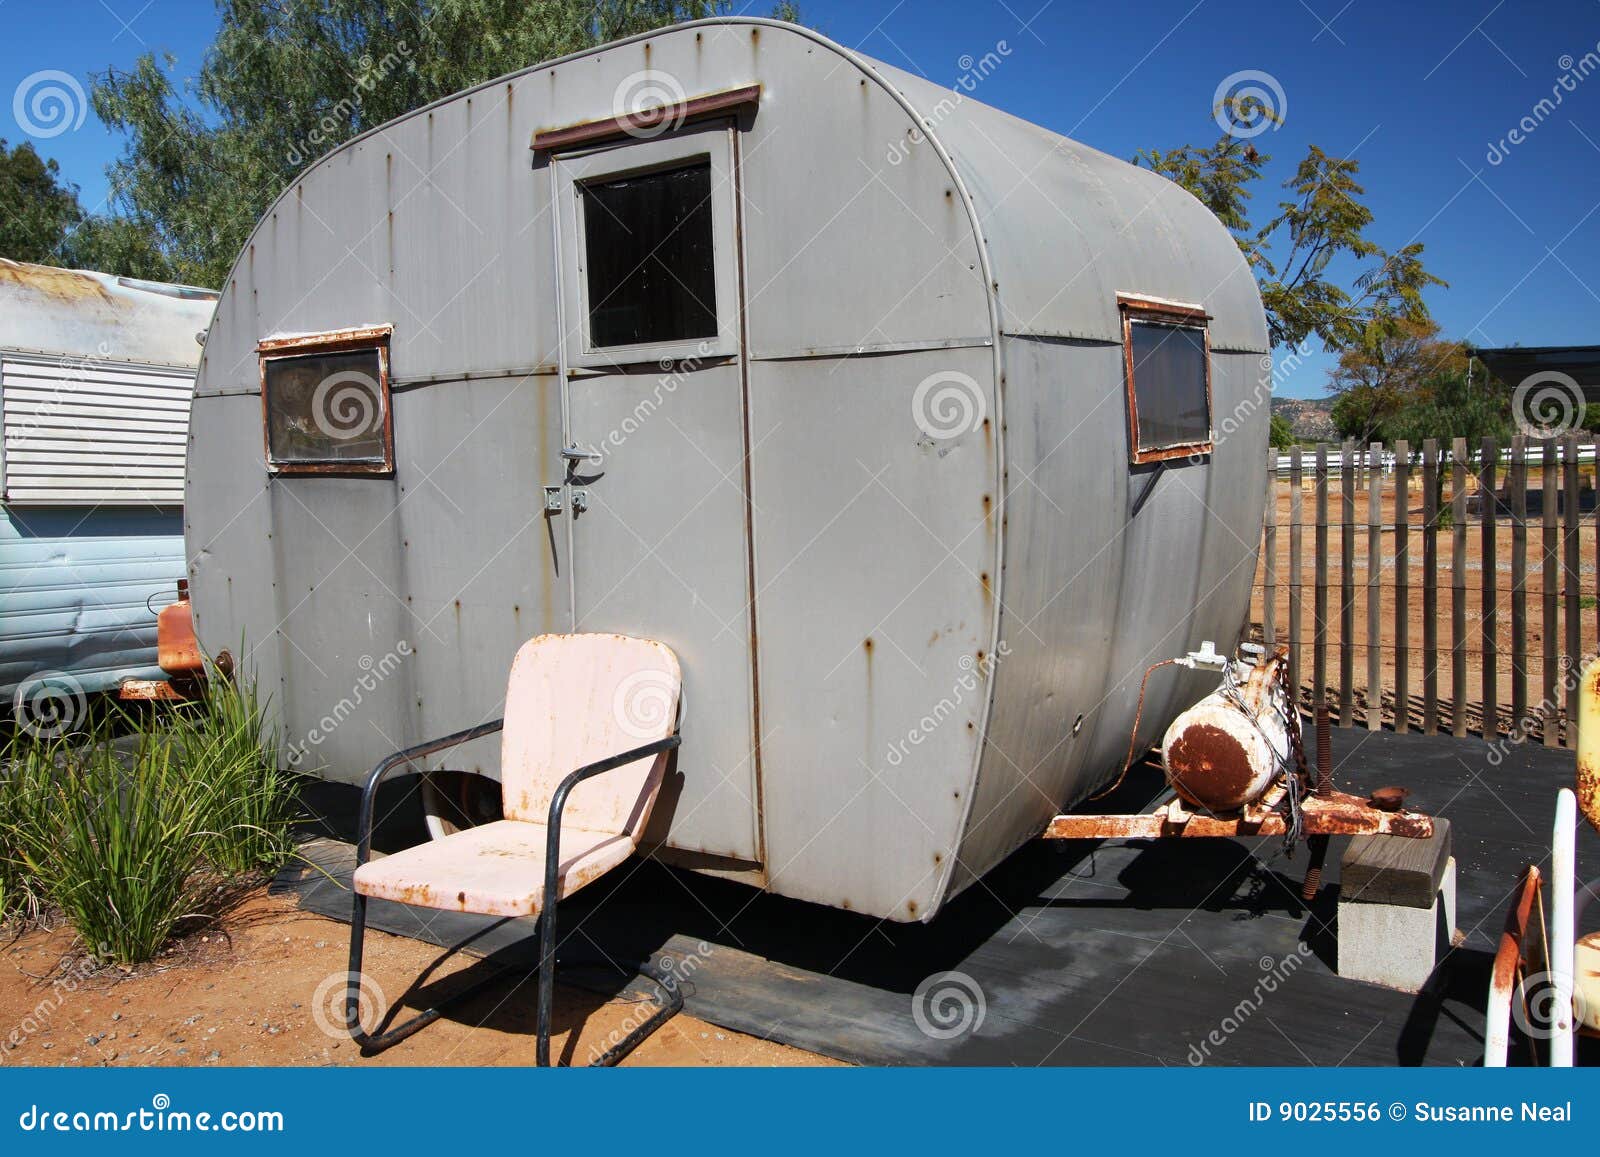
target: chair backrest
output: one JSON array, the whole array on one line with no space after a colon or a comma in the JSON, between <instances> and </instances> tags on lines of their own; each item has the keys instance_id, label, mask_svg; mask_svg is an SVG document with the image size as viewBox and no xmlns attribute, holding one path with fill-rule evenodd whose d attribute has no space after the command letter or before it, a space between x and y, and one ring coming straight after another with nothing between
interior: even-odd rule
<instances>
[{"instance_id":1,"label":"chair backrest","mask_svg":"<svg viewBox=\"0 0 1600 1157\"><path fill-rule=\"evenodd\" d=\"M681 686L679 663L671 650L660 642L612 634L552 634L533 638L518 650L508 680L501 764L503 807L506 818L546 824L551 797L562 780L580 767L669 736L675 729ZM563 812L563 825L638 837L654 804L670 752L590 778L572 791Z\"/></svg>"}]
</instances>

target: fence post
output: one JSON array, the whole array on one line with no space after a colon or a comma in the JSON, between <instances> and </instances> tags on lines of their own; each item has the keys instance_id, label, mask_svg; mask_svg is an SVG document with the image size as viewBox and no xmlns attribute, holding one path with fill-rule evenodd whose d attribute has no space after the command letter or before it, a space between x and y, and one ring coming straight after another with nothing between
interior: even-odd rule
<instances>
[{"instance_id":1,"label":"fence post","mask_svg":"<svg viewBox=\"0 0 1600 1157\"><path fill-rule=\"evenodd\" d=\"M1396 560L1395 581L1395 729L1399 734L1409 730L1409 502L1410 448L1407 440L1397 440L1395 444L1396 503L1395 508Z\"/></svg>"},{"instance_id":2,"label":"fence post","mask_svg":"<svg viewBox=\"0 0 1600 1157\"><path fill-rule=\"evenodd\" d=\"M1512 523L1512 550L1511 601L1512 692L1511 715L1513 733L1527 734L1527 603L1526 580L1527 558L1527 468L1525 435L1513 435L1507 485L1510 490Z\"/></svg>"},{"instance_id":3,"label":"fence post","mask_svg":"<svg viewBox=\"0 0 1600 1157\"><path fill-rule=\"evenodd\" d=\"M1577 743L1579 671L1582 665L1580 563L1581 480L1578 463L1579 443L1577 435L1569 434L1563 443L1564 476L1563 480L1564 548L1563 586L1565 599L1564 618L1566 663L1562 672L1565 689L1566 724L1566 747L1576 749Z\"/></svg>"},{"instance_id":4,"label":"fence post","mask_svg":"<svg viewBox=\"0 0 1600 1157\"><path fill-rule=\"evenodd\" d=\"M1327 662L1329 509L1327 445L1321 442L1316 446L1315 469L1315 561L1313 672L1313 706L1325 704L1327 687Z\"/></svg>"},{"instance_id":5,"label":"fence post","mask_svg":"<svg viewBox=\"0 0 1600 1157\"><path fill-rule=\"evenodd\" d=\"M1542 603L1541 716L1544 747L1560 746L1560 717L1562 702L1558 664L1560 629L1558 621L1559 561L1558 524L1558 479L1557 444L1554 439L1544 439L1540 444L1542 459L1541 500L1541 589Z\"/></svg>"},{"instance_id":6,"label":"fence post","mask_svg":"<svg viewBox=\"0 0 1600 1157\"><path fill-rule=\"evenodd\" d=\"M1290 530L1289 593L1290 681L1297 699L1302 685L1303 615L1303 451L1298 445L1290 451Z\"/></svg>"},{"instance_id":7,"label":"fence post","mask_svg":"<svg viewBox=\"0 0 1600 1157\"><path fill-rule=\"evenodd\" d=\"M1438 713L1438 546L1437 542L1439 467L1439 449L1437 439L1425 439L1423 446L1424 571L1423 580L1423 636L1424 684L1423 730L1426 735L1437 735Z\"/></svg>"},{"instance_id":8,"label":"fence post","mask_svg":"<svg viewBox=\"0 0 1600 1157\"><path fill-rule=\"evenodd\" d=\"M1381 634L1382 504L1382 443L1372 443L1368 451L1368 501L1367 524L1368 529L1367 620L1367 728L1374 731L1381 729L1382 706Z\"/></svg>"},{"instance_id":9,"label":"fence post","mask_svg":"<svg viewBox=\"0 0 1600 1157\"><path fill-rule=\"evenodd\" d=\"M1276 642L1275 604L1277 588L1276 573L1276 491L1278 451L1269 445L1265 503L1263 519L1263 602L1262 617L1263 643L1270 653Z\"/></svg>"},{"instance_id":10,"label":"fence post","mask_svg":"<svg viewBox=\"0 0 1600 1157\"><path fill-rule=\"evenodd\" d=\"M1457 737L1465 737L1467 733L1467 704L1469 699L1467 685L1466 618L1467 493L1468 453L1466 438L1457 437L1452 442L1452 561L1451 630L1452 688L1451 733Z\"/></svg>"},{"instance_id":11,"label":"fence post","mask_svg":"<svg viewBox=\"0 0 1600 1157\"><path fill-rule=\"evenodd\" d=\"M1339 726L1346 727L1353 726L1354 599L1355 539L1355 487L1356 457L1353 440L1346 440L1341 449L1341 533L1339 699Z\"/></svg>"},{"instance_id":12,"label":"fence post","mask_svg":"<svg viewBox=\"0 0 1600 1157\"><path fill-rule=\"evenodd\" d=\"M1497 697L1498 651L1497 586L1498 582L1496 533L1499 508L1498 483L1499 444L1495 438L1483 438L1481 445L1480 477L1481 557L1480 611L1482 623L1482 655L1481 668L1483 711L1482 736L1491 741L1499 732Z\"/></svg>"}]
</instances>

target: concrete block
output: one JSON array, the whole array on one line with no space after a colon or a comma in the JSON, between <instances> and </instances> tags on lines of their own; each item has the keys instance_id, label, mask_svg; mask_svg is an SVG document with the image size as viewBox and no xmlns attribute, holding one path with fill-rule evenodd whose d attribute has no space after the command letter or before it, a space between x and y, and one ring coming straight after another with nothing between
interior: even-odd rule
<instances>
[{"instance_id":1,"label":"concrete block","mask_svg":"<svg viewBox=\"0 0 1600 1157\"><path fill-rule=\"evenodd\" d=\"M1450 949L1456 921L1456 861L1452 855L1446 863L1432 906L1425 908L1381 902L1339 901L1337 930L1339 975L1414 993L1421 989L1438 961Z\"/></svg>"}]
</instances>

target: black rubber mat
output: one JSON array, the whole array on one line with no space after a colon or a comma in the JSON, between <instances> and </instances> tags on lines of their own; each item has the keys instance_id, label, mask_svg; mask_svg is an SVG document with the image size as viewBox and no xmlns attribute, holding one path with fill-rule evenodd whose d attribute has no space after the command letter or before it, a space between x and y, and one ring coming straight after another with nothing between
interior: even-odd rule
<instances>
[{"instance_id":1,"label":"black rubber mat","mask_svg":"<svg viewBox=\"0 0 1600 1157\"><path fill-rule=\"evenodd\" d=\"M688 1012L722 1026L854 1062L881 1064L1082 1065L1477 1064L1481 1056L1483 1013L1491 956L1519 870L1527 863L1547 864L1556 790L1573 782L1574 755L1525 745L1508 747L1494 766L1482 741L1335 730L1336 785L1355 792L1395 783L1411 788L1409 806L1451 819L1458 867L1458 925L1465 937L1417 997L1340 978L1334 972L1339 841L1334 841L1322 894L1310 909L1298 899L1305 852L1287 861L1277 840L1033 842L956 899L930 925L899 925L758 893L748 887L637 860L562 905L562 941L583 956L668 960L683 982ZM348 920L350 845L324 838L306 845L319 870L287 871L278 884L316 912ZM374 903L371 926L448 947L486 929L486 919ZM511 921L484 933L468 951L501 959L531 958L531 921ZM1140 810L1161 788L1157 772L1145 768L1095 810ZM1579 865L1600 876L1600 838L1586 828L1580 833ZM617 982L575 971L563 978L599 987Z\"/></svg>"}]
</instances>

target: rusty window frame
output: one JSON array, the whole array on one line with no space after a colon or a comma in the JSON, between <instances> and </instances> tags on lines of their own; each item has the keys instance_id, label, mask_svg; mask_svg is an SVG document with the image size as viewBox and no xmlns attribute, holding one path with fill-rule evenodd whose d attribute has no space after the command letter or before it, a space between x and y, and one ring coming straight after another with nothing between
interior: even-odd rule
<instances>
[{"instance_id":1,"label":"rusty window frame","mask_svg":"<svg viewBox=\"0 0 1600 1157\"><path fill-rule=\"evenodd\" d=\"M1117 297L1121 318L1126 402L1127 406L1130 459L1136 465L1155 463L1181 457L1209 454L1214 450L1211 344L1209 330L1210 315L1200 306L1133 294L1119 293ZM1177 444L1147 447L1140 443L1137 395L1133 354L1133 325L1142 323L1201 331L1203 343L1205 400L1207 431L1205 438Z\"/></svg>"},{"instance_id":2,"label":"rusty window frame","mask_svg":"<svg viewBox=\"0 0 1600 1157\"><path fill-rule=\"evenodd\" d=\"M300 475L392 477L394 472L393 412L389 350L393 327L386 324L350 328L316 333L263 339L257 344L264 458L268 472L274 475ZM383 413L381 433L382 459L278 459L272 453L270 431L270 407L266 373L270 363L301 357L367 351L377 351L379 372L379 398Z\"/></svg>"}]
</instances>

